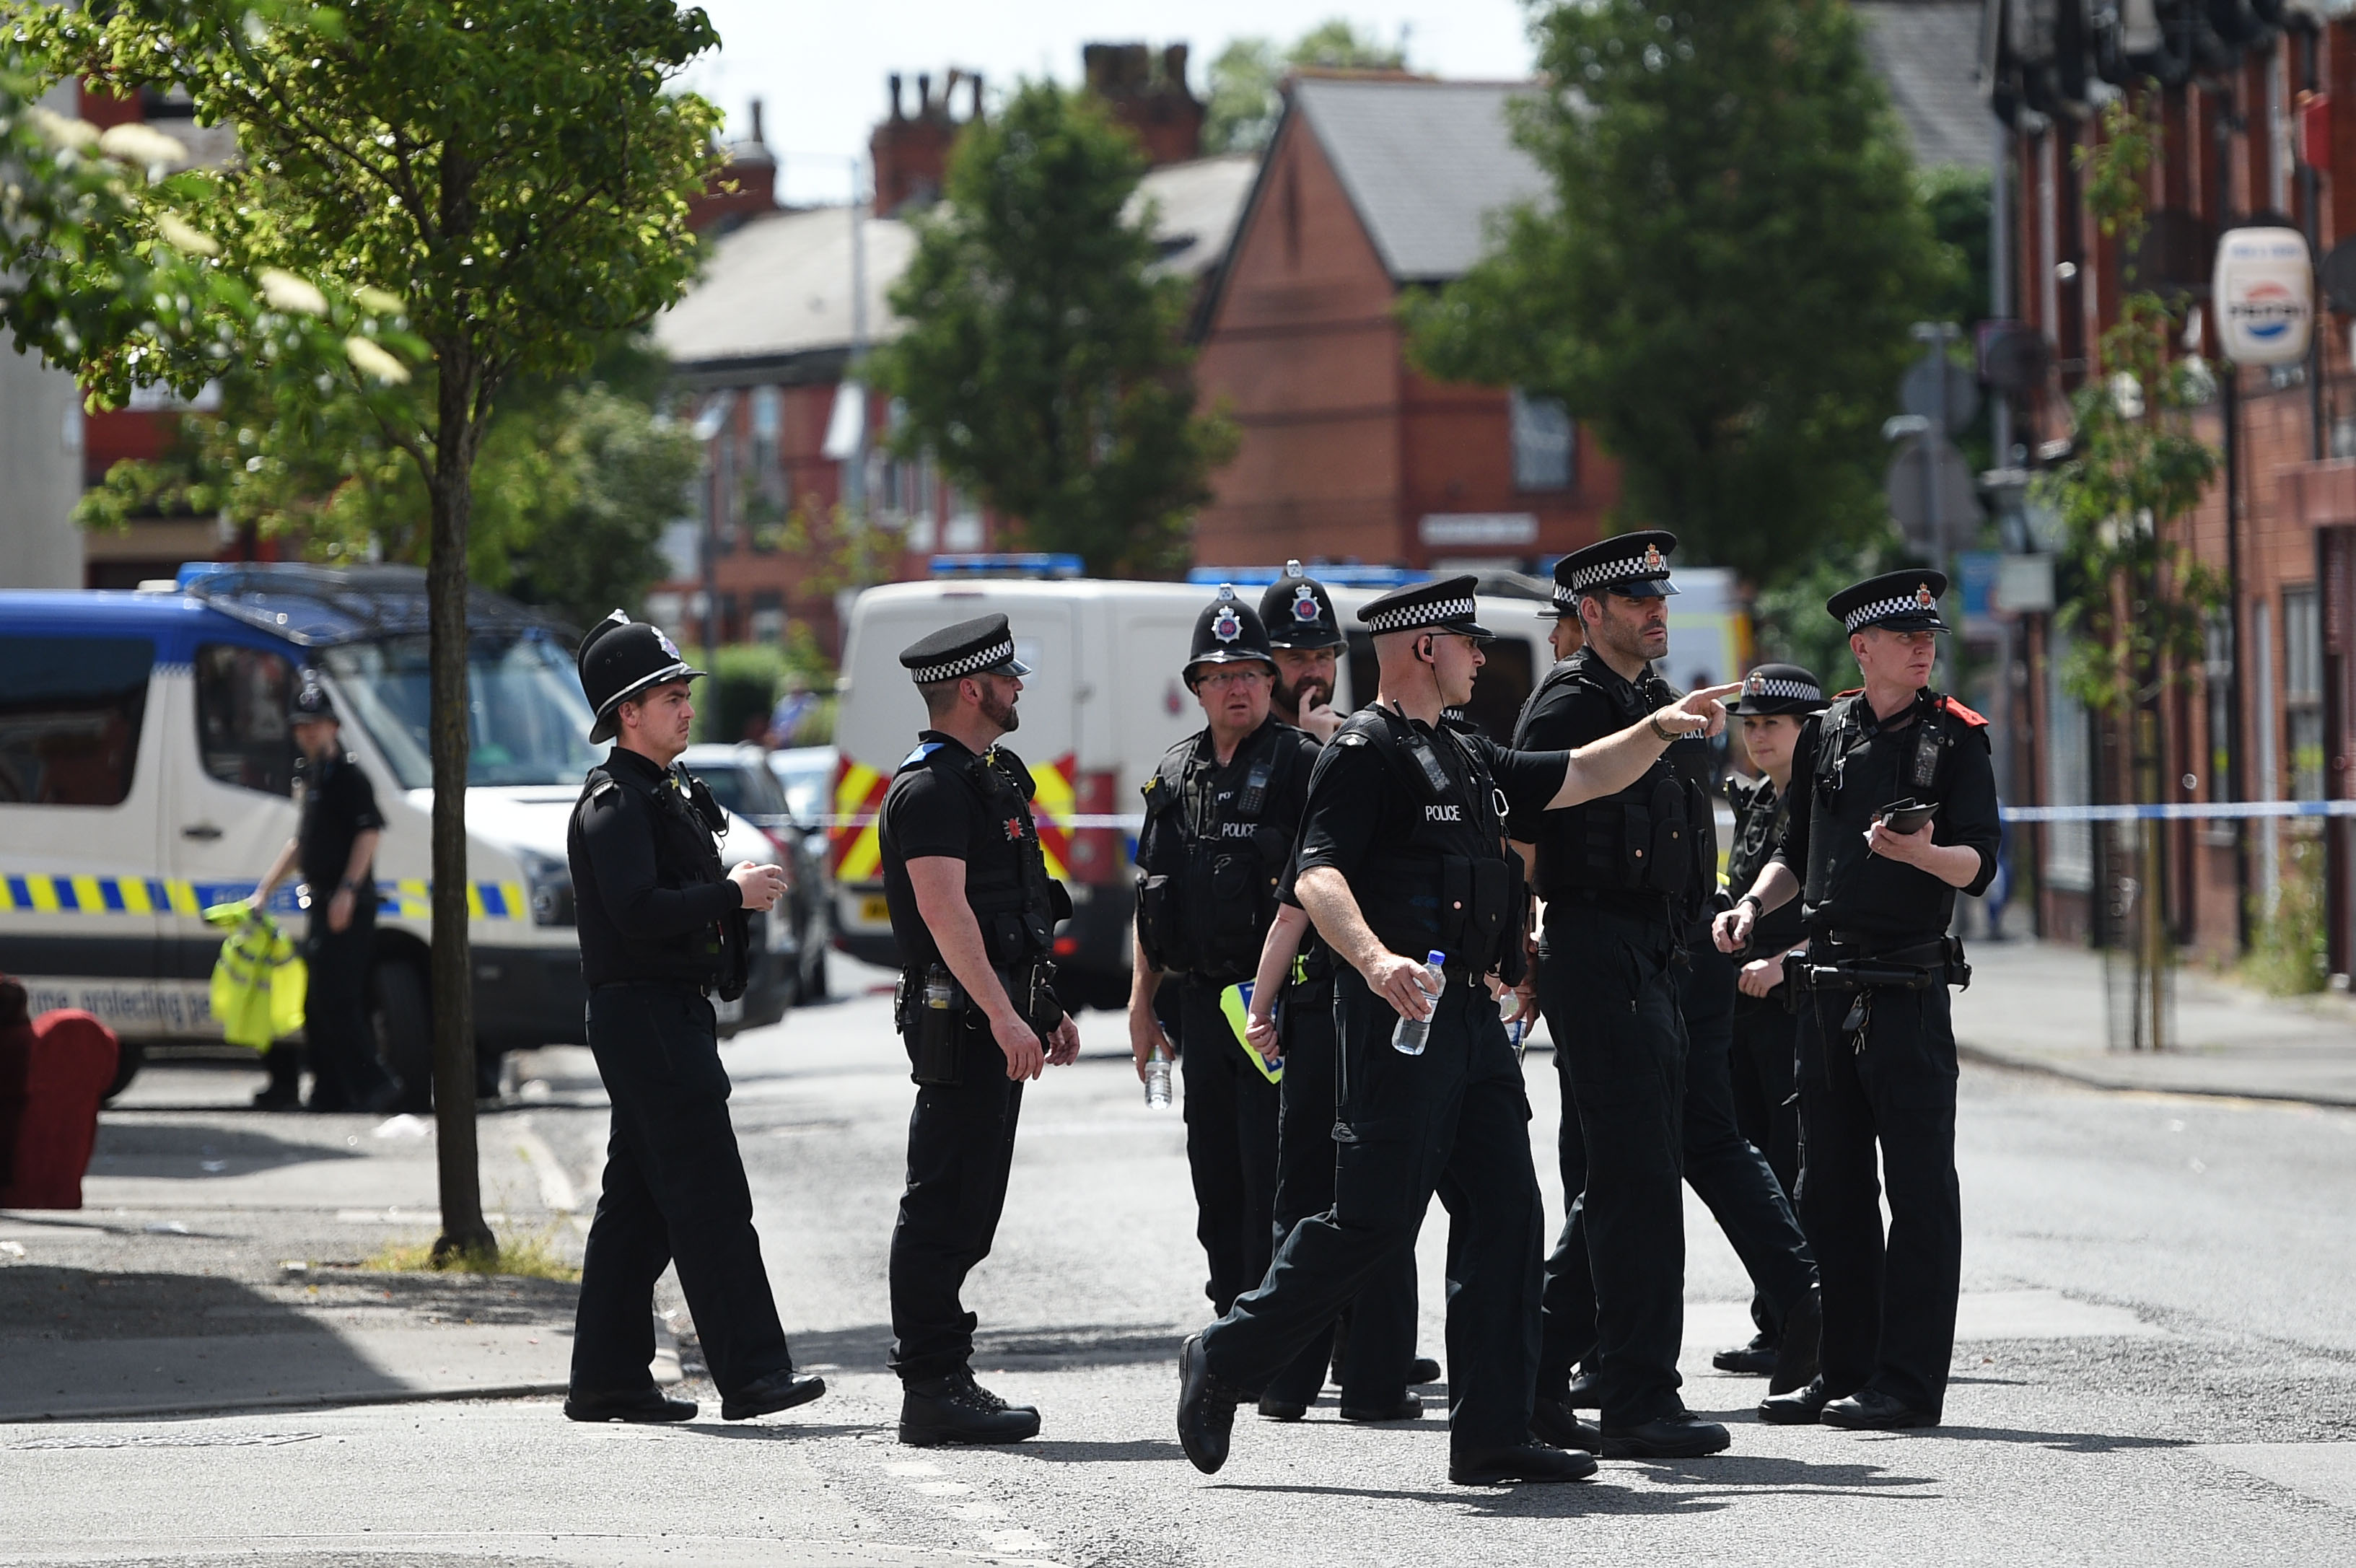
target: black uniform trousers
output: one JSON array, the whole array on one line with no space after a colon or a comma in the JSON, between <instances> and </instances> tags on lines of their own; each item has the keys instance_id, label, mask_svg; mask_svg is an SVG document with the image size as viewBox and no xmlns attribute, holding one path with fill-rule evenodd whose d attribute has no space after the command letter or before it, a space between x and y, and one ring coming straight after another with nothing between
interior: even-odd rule
<instances>
[{"instance_id":1,"label":"black uniform trousers","mask_svg":"<svg viewBox=\"0 0 2356 1568\"><path fill-rule=\"evenodd\" d=\"M1335 1026L1330 980L1288 988L1280 1018L1284 1059L1275 1214L1277 1244L1301 1220L1328 1213L1333 1204L1336 1146L1332 1133L1337 1116ZM1413 1239L1358 1293L1338 1319L1348 1326L1339 1375L1344 1403L1370 1408L1392 1408L1403 1400L1419 1315ZM1268 1386L1270 1396L1304 1404L1312 1402L1326 1382L1333 1338L1332 1328L1320 1330L1299 1357Z\"/></svg>"},{"instance_id":2,"label":"black uniform trousers","mask_svg":"<svg viewBox=\"0 0 2356 1568\"><path fill-rule=\"evenodd\" d=\"M1187 1154L1197 1209L1197 1235L1208 1262L1207 1294L1216 1314L1225 1314L1237 1296L1263 1280L1273 1253L1280 1092L1251 1061L1218 1006L1221 985L1189 975L1179 980L1180 1053Z\"/></svg>"},{"instance_id":3,"label":"black uniform trousers","mask_svg":"<svg viewBox=\"0 0 2356 1568\"><path fill-rule=\"evenodd\" d=\"M1537 969L1538 998L1554 1040L1564 1108L1558 1152L1568 1207L1566 1225L1546 1266L1539 1390L1559 1398L1575 1363L1585 1363L1599 1378L1603 1419L1615 1425L1640 1424L1683 1410L1676 1364L1682 1338L1684 1264L1683 1139L1687 1038L1677 1000L1676 933L1670 920L1568 897L1548 901Z\"/></svg>"},{"instance_id":4,"label":"black uniform trousers","mask_svg":"<svg viewBox=\"0 0 2356 1568\"><path fill-rule=\"evenodd\" d=\"M325 1111L362 1110L376 1102L391 1079L380 1063L370 1011L376 914L371 892L356 899L353 916L343 932L329 930L327 902L315 897L303 950L306 967L305 1037L308 1062L314 1076L311 1108Z\"/></svg>"},{"instance_id":5,"label":"black uniform trousers","mask_svg":"<svg viewBox=\"0 0 2356 1568\"><path fill-rule=\"evenodd\" d=\"M1736 1118L1730 1062L1736 1010L1738 962L1702 934L1690 943L1679 997L1688 1039L1684 1110L1684 1165L1686 1179L1713 1215L1765 1304L1767 1320L1761 1326L1780 1337L1783 1318L1816 1282L1816 1270L1791 1202L1762 1153L1745 1136Z\"/></svg>"},{"instance_id":6,"label":"black uniform trousers","mask_svg":"<svg viewBox=\"0 0 2356 1568\"><path fill-rule=\"evenodd\" d=\"M1869 1387L1937 1420L1941 1412L1952 1354L1960 1277L1961 1222L1959 1186L1954 1158L1958 1067L1947 990L1875 989L1862 1047L1839 1030L1856 993L1822 992L1800 1028L1800 1105L1804 1153L1799 1211L1822 1272L1824 1321L1820 1367L1826 1392L1839 1398ZM1885 1240L1876 1171L1877 1144L1891 1216Z\"/></svg>"},{"instance_id":7,"label":"black uniform trousers","mask_svg":"<svg viewBox=\"0 0 2356 1568\"><path fill-rule=\"evenodd\" d=\"M894 1343L890 1366L905 1381L918 1382L969 1370L977 1317L961 1305L961 1287L969 1271L989 1255L1004 1206L1023 1085L1008 1078L1006 1059L986 1024L971 1016L961 1035L956 1085L919 1085L909 1126L905 1186L890 1246L889 1278Z\"/></svg>"},{"instance_id":8,"label":"black uniform trousers","mask_svg":"<svg viewBox=\"0 0 2356 1568\"><path fill-rule=\"evenodd\" d=\"M612 1106L612 1127L602 1188L585 1246L571 1375L574 1392L629 1392L650 1386L653 1289L665 1266L673 1263L714 1382L724 1397L793 1364L755 1232L751 1195L728 1112L730 1083L720 1062L713 1009L699 989L680 983L620 983L593 988L586 1007L587 1037Z\"/></svg>"},{"instance_id":9,"label":"black uniform trousers","mask_svg":"<svg viewBox=\"0 0 2356 1568\"><path fill-rule=\"evenodd\" d=\"M1795 1068L1799 1018L1786 1008L1783 992L1780 987L1764 999L1738 996L1732 1022L1730 1072L1734 1117L1742 1135L1763 1155L1784 1193L1796 1200L1800 1173L1800 1143Z\"/></svg>"},{"instance_id":10,"label":"black uniform trousers","mask_svg":"<svg viewBox=\"0 0 2356 1568\"><path fill-rule=\"evenodd\" d=\"M1542 1207L1529 1151L1526 1101L1519 1067L1487 990L1452 976L1434 1013L1427 1050L1418 1058L1400 1054L1388 1043L1398 1015L1348 969L1335 977L1341 1113L1352 1140L1338 1143L1332 1209L1297 1224L1279 1250L1267 1279L1203 1333L1206 1364L1220 1379L1251 1391L1262 1391L1408 1247L1435 1192L1449 1212L1447 1356L1453 1446L1479 1448L1526 1443L1536 1364Z\"/></svg>"}]
</instances>

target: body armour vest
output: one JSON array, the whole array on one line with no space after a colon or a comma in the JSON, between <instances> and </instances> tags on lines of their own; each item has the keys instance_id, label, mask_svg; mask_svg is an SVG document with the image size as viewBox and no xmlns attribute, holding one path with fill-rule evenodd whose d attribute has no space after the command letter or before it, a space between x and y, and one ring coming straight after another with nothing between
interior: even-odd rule
<instances>
[{"instance_id":1,"label":"body armour vest","mask_svg":"<svg viewBox=\"0 0 2356 1568\"><path fill-rule=\"evenodd\" d=\"M1679 766L1679 747L1707 754L1699 744L1679 741L1630 787L1548 814L1537 842L1537 880L1542 897L1554 897L1577 890L1656 896L1680 918L1695 918L1715 882L1712 818L1705 781ZM1613 716L1612 734L1639 722L1679 695L1649 670L1633 683L1620 677L1584 647L1550 671L1525 709L1525 720L1549 691L1564 686L1578 686L1594 694ZM1581 746L1604 736L1580 736Z\"/></svg>"},{"instance_id":2,"label":"body armour vest","mask_svg":"<svg viewBox=\"0 0 2356 1568\"><path fill-rule=\"evenodd\" d=\"M1245 739L1228 767L1241 771L1242 782L1223 807L1214 792L1220 768L1197 735L1171 748L1143 789L1147 814L1138 849L1137 931L1150 963L1225 984L1250 977L1257 969L1261 945L1277 912L1276 890L1297 836L1301 806L1299 739L1288 727L1271 719Z\"/></svg>"},{"instance_id":3,"label":"body armour vest","mask_svg":"<svg viewBox=\"0 0 2356 1568\"><path fill-rule=\"evenodd\" d=\"M1449 972L1480 974L1497 969L1510 983L1520 979L1522 914L1526 902L1520 859L1506 849L1505 801L1476 749L1464 745L1449 721L1429 731L1376 706L1355 713L1329 745L1371 747L1385 758L1390 788L1415 803L1414 826L1402 841L1378 845L1353 882L1352 891L1369 927L1388 950L1414 958L1434 950L1445 953Z\"/></svg>"},{"instance_id":4,"label":"body armour vest","mask_svg":"<svg viewBox=\"0 0 2356 1568\"><path fill-rule=\"evenodd\" d=\"M919 746L895 771L895 776L926 768L953 779L980 797L989 819L1006 824L1007 841L989 854L969 854L966 861L965 896L974 913L992 966L1005 968L1051 957L1055 926L1073 910L1068 892L1048 874L1029 803L1035 788L1026 766L1014 753L997 746L976 757L934 741Z\"/></svg>"},{"instance_id":5,"label":"body armour vest","mask_svg":"<svg viewBox=\"0 0 2356 1568\"><path fill-rule=\"evenodd\" d=\"M602 763L588 769L575 810L609 790L627 790L642 798L654 824L658 884L669 889L719 883L727 875L717 841L728 829L728 815L704 782L677 765L666 769L661 781L650 787L634 777L619 776ZM640 972L711 987L725 1001L743 996L749 976L749 912L739 908L711 925L664 937L629 939Z\"/></svg>"},{"instance_id":6,"label":"body armour vest","mask_svg":"<svg viewBox=\"0 0 2356 1568\"><path fill-rule=\"evenodd\" d=\"M1848 786L1847 774L1852 757L1862 758L1885 726L1875 725L1863 691L1840 693L1820 716L1811 787L1822 813L1815 819L1809 837L1805 885L1807 904L1812 909L1833 902L1842 866L1862 865L1867 857L1842 840L1841 827L1862 833L1875 811L1890 801L1863 799ZM1911 734L1895 787L1921 803L1944 802L1950 771L1948 759L1968 724L1984 725L1986 721L1949 699L1925 689L1916 696Z\"/></svg>"}]
</instances>

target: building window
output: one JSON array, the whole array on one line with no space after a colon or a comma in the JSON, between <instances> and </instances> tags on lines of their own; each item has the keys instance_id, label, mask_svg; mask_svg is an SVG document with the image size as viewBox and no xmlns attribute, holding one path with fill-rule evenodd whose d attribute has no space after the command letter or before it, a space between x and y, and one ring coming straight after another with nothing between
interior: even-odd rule
<instances>
[{"instance_id":1,"label":"building window","mask_svg":"<svg viewBox=\"0 0 2356 1568\"><path fill-rule=\"evenodd\" d=\"M287 715L291 679L290 662L280 655L252 647L209 644L198 646L195 661L199 754L204 771L222 783L280 796L290 795L294 754Z\"/></svg>"},{"instance_id":2,"label":"building window","mask_svg":"<svg viewBox=\"0 0 2356 1568\"><path fill-rule=\"evenodd\" d=\"M2313 586L2284 589L2282 599L2284 643L2284 682L2293 798L2316 800L2323 796L2323 662L2319 593Z\"/></svg>"},{"instance_id":3,"label":"building window","mask_svg":"<svg viewBox=\"0 0 2356 1568\"><path fill-rule=\"evenodd\" d=\"M1515 388L1510 393L1513 471L1515 489L1521 491L1568 489L1574 481L1575 427L1562 403L1557 399L1531 396Z\"/></svg>"},{"instance_id":4,"label":"building window","mask_svg":"<svg viewBox=\"0 0 2356 1568\"><path fill-rule=\"evenodd\" d=\"M749 629L751 639L758 643L778 644L784 640L787 617L781 595L776 590L757 590L753 593Z\"/></svg>"},{"instance_id":5,"label":"building window","mask_svg":"<svg viewBox=\"0 0 2356 1568\"><path fill-rule=\"evenodd\" d=\"M2047 803L2058 806L2091 804L2092 776L2087 715L2084 707L2070 691L2063 672L2068 662L2068 639L2056 628L2046 659L2049 729L2045 749ZM2093 886L2093 824L2083 822L2059 822L2046 824L2045 879L2051 886L2083 893Z\"/></svg>"}]
</instances>

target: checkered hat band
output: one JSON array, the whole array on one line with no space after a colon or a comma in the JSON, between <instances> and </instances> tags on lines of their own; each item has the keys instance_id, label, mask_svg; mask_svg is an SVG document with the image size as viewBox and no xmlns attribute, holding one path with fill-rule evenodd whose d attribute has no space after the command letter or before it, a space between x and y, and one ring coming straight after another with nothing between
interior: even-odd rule
<instances>
[{"instance_id":1,"label":"checkered hat band","mask_svg":"<svg viewBox=\"0 0 2356 1568\"><path fill-rule=\"evenodd\" d=\"M1366 622L1368 632L1376 634L1431 626L1451 619L1471 619L1475 613L1475 601L1468 596L1398 607L1371 618Z\"/></svg>"},{"instance_id":2,"label":"checkered hat band","mask_svg":"<svg viewBox=\"0 0 2356 1568\"><path fill-rule=\"evenodd\" d=\"M1913 594L1870 601L1851 610L1845 618L1845 628L1852 632L1879 620L1903 614L1913 615L1936 614L1936 607L1923 607Z\"/></svg>"},{"instance_id":3,"label":"checkered hat band","mask_svg":"<svg viewBox=\"0 0 2356 1568\"><path fill-rule=\"evenodd\" d=\"M1825 700L1820 687L1783 678L1762 677L1745 684L1742 695L1820 703Z\"/></svg>"},{"instance_id":4,"label":"checkered hat band","mask_svg":"<svg viewBox=\"0 0 2356 1568\"><path fill-rule=\"evenodd\" d=\"M1015 651L1011 637L980 650L937 664L916 667L911 672L914 683L924 684L958 678L986 670L1012 659Z\"/></svg>"},{"instance_id":5,"label":"checkered hat band","mask_svg":"<svg viewBox=\"0 0 2356 1568\"><path fill-rule=\"evenodd\" d=\"M1557 583L1552 589L1552 599L1558 607L1569 607L1573 606L1580 596L1577 589Z\"/></svg>"},{"instance_id":6,"label":"checkered hat band","mask_svg":"<svg viewBox=\"0 0 2356 1568\"><path fill-rule=\"evenodd\" d=\"M1665 570L1656 571L1646 568L1644 556L1638 554L1614 561L1592 564L1574 570L1569 592L1575 595L1601 585L1622 580L1664 580L1669 574Z\"/></svg>"}]
</instances>

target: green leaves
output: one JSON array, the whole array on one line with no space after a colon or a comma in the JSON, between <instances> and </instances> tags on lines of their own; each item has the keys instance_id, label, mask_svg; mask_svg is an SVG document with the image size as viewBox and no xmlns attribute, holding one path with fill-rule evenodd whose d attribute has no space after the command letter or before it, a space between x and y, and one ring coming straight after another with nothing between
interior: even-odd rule
<instances>
[{"instance_id":1,"label":"green leaves","mask_svg":"<svg viewBox=\"0 0 2356 1568\"><path fill-rule=\"evenodd\" d=\"M905 408L896 445L909 455L930 450L946 476L997 510L1018 519L1030 548L1079 553L1093 574L1162 574L1183 561L1185 514L1208 498L1207 472L1232 455L1237 436L1224 418L1194 414L1190 354L1179 341L1189 287L1183 279L1155 274L1150 215L1129 210L1146 162L1133 140L1088 99L1049 83L1028 83L991 121L968 127L949 164L944 204L917 220L918 247L891 297L908 331L876 357L875 376Z\"/></svg>"},{"instance_id":2,"label":"green leaves","mask_svg":"<svg viewBox=\"0 0 2356 1568\"><path fill-rule=\"evenodd\" d=\"M1696 561L1734 566L1759 584L1777 582L1826 545L1855 545L1883 527L1881 423L1912 349L1908 329L1942 280L1942 264L1914 189L1908 156L1848 7L1825 0L1595 0L1548 6L1533 19L1542 71L1558 89L1523 104L1515 135L1551 177L1554 199L1503 217L1489 257L1439 295L1410 297L1404 306L1415 359L1432 373L1558 396L1620 460L1622 521L1672 528Z\"/></svg>"}]
</instances>

